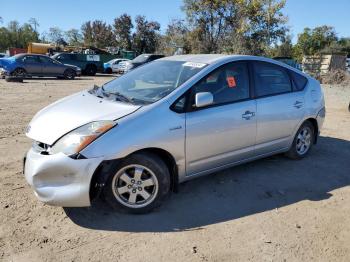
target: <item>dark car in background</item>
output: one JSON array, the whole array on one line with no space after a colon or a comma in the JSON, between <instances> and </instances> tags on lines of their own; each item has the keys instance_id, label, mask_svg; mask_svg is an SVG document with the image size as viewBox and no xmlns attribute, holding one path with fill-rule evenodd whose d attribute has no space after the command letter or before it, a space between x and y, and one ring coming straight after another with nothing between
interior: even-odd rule
<instances>
[{"instance_id":1,"label":"dark car in background","mask_svg":"<svg viewBox=\"0 0 350 262\"><path fill-rule=\"evenodd\" d=\"M86 75L93 76L98 72L103 72L103 63L101 60L100 55L79 54L71 53L58 53L54 55L53 54L52 58L63 63L65 63L77 66L81 68L82 72L82 74Z\"/></svg>"},{"instance_id":2,"label":"dark car in background","mask_svg":"<svg viewBox=\"0 0 350 262\"><path fill-rule=\"evenodd\" d=\"M141 54L134 59L130 61L122 62L120 64L120 72L118 73L125 73L137 67L150 62L164 57L164 55L152 54Z\"/></svg>"},{"instance_id":3,"label":"dark car in background","mask_svg":"<svg viewBox=\"0 0 350 262\"><path fill-rule=\"evenodd\" d=\"M76 66L62 63L45 55L29 54L19 54L8 58L4 58L0 59L0 73L4 76L24 78L29 77L35 76L44 77L53 77L69 79L73 79L77 76L81 76L81 69Z\"/></svg>"}]
</instances>

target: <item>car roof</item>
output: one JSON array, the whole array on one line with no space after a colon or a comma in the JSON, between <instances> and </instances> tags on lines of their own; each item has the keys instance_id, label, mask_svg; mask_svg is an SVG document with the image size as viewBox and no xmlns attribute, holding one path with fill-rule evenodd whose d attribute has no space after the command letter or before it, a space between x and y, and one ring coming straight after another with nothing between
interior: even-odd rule
<instances>
[{"instance_id":1,"label":"car roof","mask_svg":"<svg viewBox=\"0 0 350 262\"><path fill-rule=\"evenodd\" d=\"M191 62L202 63L211 64L216 62L219 60L224 59L222 58L232 57L232 55L216 54L190 54L188 55L178 55L161 58L160 60L178 61Z\"/></svg>"},{"instance_id":2,"label":"car roof","mask_svg":"<svg viewBox=\"0 0 350 262\"><path fill-rule=\"evenodd\" d=\"M239 60L243 60L260 61L278 65L289 69L304 76L309 78L311 76L309 76L303 72L280 61L265 57L260 56L244 55L235 55L215 54L191 54L187 55L180 55L170 56L159 59L159 60L164 61L176 61L191 62L198 63L213 64L224 61L230 62L228 61L235 59Z\"/></svg>"},{"instance_id":3,"label":"car roof","mask_svg":"<svg viewBox=\"0 0 350 262\"><path fill-rule=\"evenodd\" d=\"M36 56L49 57L46 55L42 54L28 53L23 53L14 55L16 57L21 57L29 55L30 56Z\"/></svg>"}]
</instances>

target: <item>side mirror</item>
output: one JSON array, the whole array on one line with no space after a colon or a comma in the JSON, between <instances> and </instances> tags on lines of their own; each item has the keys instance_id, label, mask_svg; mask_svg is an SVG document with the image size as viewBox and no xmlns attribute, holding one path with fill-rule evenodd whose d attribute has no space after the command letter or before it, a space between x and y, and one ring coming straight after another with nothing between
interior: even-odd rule
<instances>
[{"instance_id":1,"label":"side mirror","mask_svg":"<svg viewBox=\"0 0 350 262\"><path fill-rule=\"evenodd\" d=\"M200 92L195 95L195 106L198 108L207 106L213 104L213 97L212 93L208 92Z\"/></svg>"}]
</instances>

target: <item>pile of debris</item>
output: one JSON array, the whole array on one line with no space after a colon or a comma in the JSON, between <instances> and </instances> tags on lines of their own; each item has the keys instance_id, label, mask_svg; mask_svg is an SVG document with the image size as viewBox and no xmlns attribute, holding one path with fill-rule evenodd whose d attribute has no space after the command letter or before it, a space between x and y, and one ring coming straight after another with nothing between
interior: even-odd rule
<instances>
[{"instance_id":1,"label":"pile of debris","mask_svg":"<svg viewBox=\"0 0 350 262\"><path fill-rule=\"evenodd\" d=\"M350 87L350 75L348 71L339 69L335 69L337 70L332 70L322 76L321 79L322 84L339 84L345 86L349 85Z\"/></svg>"}]
</instances>

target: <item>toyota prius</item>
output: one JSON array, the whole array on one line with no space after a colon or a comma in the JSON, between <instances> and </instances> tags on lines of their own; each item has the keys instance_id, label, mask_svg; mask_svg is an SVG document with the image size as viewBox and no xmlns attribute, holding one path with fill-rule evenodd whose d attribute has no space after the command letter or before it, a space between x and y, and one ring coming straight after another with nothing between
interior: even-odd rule
<instances>
[{"instance_id":1,"label":"toyota prius","mask_svg":"<svg viewBox=\"0 0 350 262\"><path fill-rule=\"evenodd\" d=\"M89 206L94 198L101 194L112 207L132 213L145 213L159 206L174 189L182 182L240 164L284 152L291 159L301 159L308 155L316 142L325 117L325 108L323 92L318 81L296 69L271 59L251 56L213 55L184 55L163 58L139 67L101 86L95 86L57 101L38 112L27 127L26 135L34 142L25 157L24 168L25 177L38 199L50 205L65 206Z\"/></svg>"}]
</instances>

